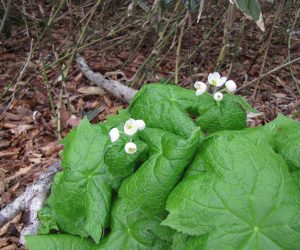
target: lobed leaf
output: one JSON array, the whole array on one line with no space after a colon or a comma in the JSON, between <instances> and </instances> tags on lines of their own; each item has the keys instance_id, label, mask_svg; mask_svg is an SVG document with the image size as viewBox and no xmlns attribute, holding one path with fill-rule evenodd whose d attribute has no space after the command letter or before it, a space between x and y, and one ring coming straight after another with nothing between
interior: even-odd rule
<instances>
[{"instance_id":1,"label":"lobed leaf","mask_svg":"<svg viewBox=\"0 0 300 250\"><path fill-rule=\"evenodd\" d=\"M213 137L204 144L204 159L208 172L184 178L170 195L167 202L167 209L170 213L163 224L171 227L186 234L199 236L209 234L204 249L218 249L225 245L230 249L240 248L245 249L296 249L300 242L300 192L290 174L282 157L274 152L268 143L254 142L239 135L228 134L224 132L225 134Z\"/></svg>"}]
</instances>

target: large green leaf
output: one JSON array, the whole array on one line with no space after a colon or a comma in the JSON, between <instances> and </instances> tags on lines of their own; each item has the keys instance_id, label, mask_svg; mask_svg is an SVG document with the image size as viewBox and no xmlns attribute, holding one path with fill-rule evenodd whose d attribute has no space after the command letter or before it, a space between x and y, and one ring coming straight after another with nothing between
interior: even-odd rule
<instances>
[{"instance_id":1,"label":"large green leaf","mask_svg":"<svg viewBox=\"0 0 300 250\"><path fill-rule=\"evenodd\" d=\"M264 143L260 141L254 142L238 135L224 133L223 135L215 136L205 142L203 153L207 172L203 172L193 176L186 177L169 196L167 204L167 209L170 213L168 217L163 224L190 235L208 235L204 249L222 249L225 245L227 249L298 249L300 242L300 192L290 174L282 157L274 152L268 143Z\"/></svg>"},{"instance_id":2,"label":"large green leaf","mask_svg":"<svg viewBox=\"0 0 300 250\"><path fill-rule=\"evenodd\" d=\"M77 129L64 139L63 143L67 146L62 155L63 159L62 164L64 168L63 172L56 176L52 187L51 194L46 203L50 208L53 217L60 229L64 232L85 237L89 235L97 242L101 239L103 228L108 224L111 196L111 188L108 183L105 176L106 168L104 161L104 149L107 143L108 138L107 133L101 126L92 126L86 118L78 127Z\"/></svg>"},{"instance_id":3,"label":"large green leaf","mask_svg":"<svg viewBox=\"0 0 300 250\"><path fill-rule=\"evenodd\" d=\"M246 114L242 107L253 110L242 98L238 98L232 95L225 95L223 101L219 103L215 102L212 96L206 93L200 96L195 96L195 91L184 89L174 85L156 84L147 84L137 94L129 107L129 111L134 118L144 119L148 127L155 128L160 128L185 137L189 137L196 126L191 116L200 116L196 121L203 131L208 132L216 131L226 129L242 129L246 127Z\"/></svg>"},{"instance_id":4,"label":"large green leaf","mask_svg":"<svg viewBox=\"0 0 300 250\"><path fill-rule=\"evenodd\" d=\"M165 240L160 237L165 231L171 231L166 228L160 225L161 220L151 218L144 213L141 209L132 210L128 208L119 198L114 205L112 211L112 224L111 226L112 230L110 234L103 240L99 246L95 247L95 250L108 250L112 249L117 250L143 250L158 249L162 250L170 248L171 243ZM157 234L158 228L160 236Z\"/></svg>"},{"instance_id":5,"label":"large green leaf","mask_svg":"<svg viewBox=\"0 0 300 250\"><path fill-rule=\"evenodd\" d=\"M299 123L280 114L279 113L277 119L266 125L263 129L265 134L270 134L270 138L272 138L270 142L276 152L280 153L283 157L291 170L300 169L300 125Z\"/></svg>"},{"instance_id":6,"label":"large green leaf","mask_svg":"<svg viewBox=\"0 0 300 250\"><path fill-rule=\"evenodd\" d=\"M201 133L199 129L194 130L193 134L189 139L185 140L171 133L158 129L149 129L144 130L141 137L149 146L150 155L147 161L132 175L123 182L119 191L119 197L125 202L130 203L133 209L140 208L150 216L154 217L164 211L165 201L169 193L179 180L186 166L189 164L193 157L198 143L199 137Z\"/></svg>"},{"instance_id":7,"label":"large green leaf","mask_svg":"<svg viewBox=\"0 0 300 250\"><path fill-rule=\"evenodd\" d=\"M111 181L113 189L119 188L120 184L123 180L134 172L136 166L145 160L147 154L148 146L142 141L138 139L133 140L137 147L137 152L133 154L127 154L124 149L125 144L131 139L123 135L119 140L115 142L108 146L104 158L105 163L108 167L108 175Z\"/></svg>"},{"instance_id":8,"label":"large green leaf","mask_svg":"<svg viewBox=\"0 0 300 250\"><path fill-rule=\"evenodd\" d=\"M141 137L149 146L149 157L136 172L124 180L119 190L118 198L114 206L111 219L112 223L111 227L112 232L103 242L100 249L169 249L171 242L171 234L169 230L159 224L166 215L165 204L168 195L179 180L182 175L185 168L192 159L198 144L199 137L201 133L199 129L194 130L192 136L186 140L174 134L159 129L147 128L142 132Z\"/></svg>"},{"instance_id":9,"label":"large green leaf","mask_svg":"<svg viewBox=\"0 0 300 250\"><path fill-rule=\"evenodd\" d=\"M229 129L236 130L240 130L246 128L247 123L246 122L246 118L247 120L246 114L241 105L233 95L226 94L228 95L224 95L224 99L220 102L213 105L205 109L201 106L198 107L200 115L195 122L201 127L204 132L212 132L216 131Z\"/></svg>"},{"instance_id":10,"label":"large green leaf","mask_svg":"<svg viewBox=\"0 0 300 250\"><path fill-rule=\"evenodd\" d=\"M67 235L59 234L57 235L48 235L30 236L26 236L26 247L31 250L92 250L93 245L92 241L88 240L78 237L70 235Z\"/></svg>"},{"instance_id":11,"label":"large green leaf","mask_svg":"<svg viewBox=\"0 0 300 250\"><path fill-rule=\"evenodd\" d=\"M134 98L129 108L129 111L134 118L143 119L147 125L147 127L154 128L160 128L185 137L189 137L191 135L191 131L195 130L196 126L193 121L189 116L187 112L189 112L197 114L197 108L201 103L201 99L203 99L203 103L206 103L206 99L209 99L207 95L201 98L195 96L195 91L184 89L174 85L156 84L148 84L141 89Z\"/></svg>"}]
</instances>

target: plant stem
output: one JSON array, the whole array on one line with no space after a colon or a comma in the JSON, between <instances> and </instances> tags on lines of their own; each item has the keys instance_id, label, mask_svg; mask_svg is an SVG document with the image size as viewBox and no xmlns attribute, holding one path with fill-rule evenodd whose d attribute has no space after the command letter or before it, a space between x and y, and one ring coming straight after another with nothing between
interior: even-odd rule
<instances>
[{"instance_id":1,"label":"plant stem","mask_svg":"<svg viewBox=\"0 0 300 250\"><path fill-rule=\"evenodd\" d=\"M182 41L185 29L186 20L188 19L188 15L189 11L187 11L186 15L183 20L181 24L181 28L178 40L178 43L176 53L176 57L175 74L175 83L178 84L179 80L179 70L180 58L180 54L182 43Z\"/></svg>"},{"instance_id":2,"label":"plant stem","mask_svg":"<svg viewBox=\"0 0 300 250\"><path fill-rule=\"evenodd\" d=\"M13 2L13 0L8 0L6 9L3 17L2 20L0 28L0 33L2 33L5 27L5 26L8 16L10 10Z\"/></svg>"}]
</instances>

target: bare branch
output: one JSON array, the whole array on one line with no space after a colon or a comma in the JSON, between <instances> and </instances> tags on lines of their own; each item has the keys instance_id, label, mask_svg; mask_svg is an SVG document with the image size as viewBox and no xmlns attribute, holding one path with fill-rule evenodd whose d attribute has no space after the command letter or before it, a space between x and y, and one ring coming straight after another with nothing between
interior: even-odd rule
<instances>
[{"instance_id":1,"label":"bare branch","mask_svg":"<svg viewBox=\"0 0 300 250\"><path fill-rule=\"evenodd\" d=\"M45 198L48 194L53 177L56 173L60 171L60 162L56 162L49 166L46 172L41 175L33 184L26 189L24 193L17 198L0 211L0 226L2 226L6 223L13 218L24 209L28 209L31 204L35 199L37 197L41 197ZM35 216L39 209L30 211L31 212L35 213L35 215L31 213L30 217ZM42 199L40 203L43 203Z\"/></svg>"},{"instance_id":2,"label":"bare branch","mask_svg":"<svg viewBox=\"0 0 300 250\"><path fill-rule=\"evenodd\" d=\"M85 76L87 78L92 82L105 90L117 98L125 102L129 103L134 96L137 92L138 91L134 89L127 86L123 84L118 81L112 80L107 80L102 74L92 71L83 57L79 55L77 55L77 59L76 60L78 65L82 72Z\"/></svg>"}]
</instances>

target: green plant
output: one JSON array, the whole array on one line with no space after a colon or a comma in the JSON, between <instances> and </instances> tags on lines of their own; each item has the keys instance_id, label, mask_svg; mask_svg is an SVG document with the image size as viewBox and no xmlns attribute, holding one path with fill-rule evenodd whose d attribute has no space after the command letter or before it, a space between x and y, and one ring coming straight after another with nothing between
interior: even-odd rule
<instances>
[{"instance_id":1,"label":"green plant","mask_svg":"<svg viewBox=\"0 0 300 250\"><path fill-rule=\"evenodd\" d=\"M39 212L41 236L26 236L28 250L42 249L55 250L83 249L87 250L110 249L272 249L297 249L300 243L300 124L281 115L274 121L262 127L247 129L244 107L253 110L242 98L231 94L224 94L223 100L215 101L213 96L203 91L198 97L194 91L167 84L147 84L139 91L127 110L120 110L119 114L111 117L104 123L92 125L86 119L63 140L65 147L62 156L63 172L57 174L53 183L51 193L44 208ZM137 146L130 152L126 149L127 143L133 143ZM218 86L219 77L208 80ZM198 91L203 84L198 83L194 85ZM232 90L232 83L226 86ZM144 120L138 124L135 119Z\"/></svg>"}]
</instances>

